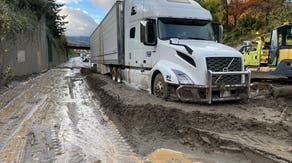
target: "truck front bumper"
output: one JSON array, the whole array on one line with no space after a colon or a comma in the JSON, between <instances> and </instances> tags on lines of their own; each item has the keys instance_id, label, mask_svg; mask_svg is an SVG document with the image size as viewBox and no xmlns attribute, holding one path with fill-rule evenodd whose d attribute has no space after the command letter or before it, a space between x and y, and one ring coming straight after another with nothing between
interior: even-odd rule
<instances>
[{"instance_id":1,"label":"truck front bumper","mask_svg":"<svg viewBox=\"0 0 292 163\"><path fill-rule=\"evenodd\" d=\"M208 73L208 85L180 85L176 90L177 97L182 101L202 102L206 102L210 104L214 101L222 101L239 100L247 98L251 97L250 96L251 72L249 71L244 71L222 72L213 72L209 70ZM214 84L213 79L216 76L223 76L226 75L241 75L242 79L241 84L225 84L227 85L221 84Z\"/></svg>"}]
</instances>

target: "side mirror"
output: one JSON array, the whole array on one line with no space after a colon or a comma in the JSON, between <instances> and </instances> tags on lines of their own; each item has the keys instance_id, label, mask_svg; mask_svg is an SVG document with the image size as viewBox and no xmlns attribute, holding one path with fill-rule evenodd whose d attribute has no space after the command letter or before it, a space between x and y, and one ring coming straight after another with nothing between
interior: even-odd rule
<instances>
[{"instance_id":1,"label":"side mirror","mask_svg":"<svg viewBox=\"0 0 292 163\"><path fill-rule=\"evenodd\" d=\"M240 54L241 52L243 55L246 50L246 46L241 46L239 50Z\"/></svg>"},{"instance_id":2,"label":"side mirror","mask_svg":"<svg viewBox=\"0 0 292 163\"><path fill-rule=\"evenodd\" d=\"M157 43L156 21L151 19L145 21L141 21L141 42L145 44L143 45L155 46Z\"/></svg>"},{"instance_id":3,"label":"side mirror","mask_svg":"<svg viewBox=\"0 0 292 163\"><path fill-rule=\"evenodd\" d=\"M133 6L131 9L131 14L132 16L137 14L136 7L137 6Z\"/></svg>"},{"instance_id":4,"label":"side mirror","mask_svg":"<svg viewBox=\"0 0 292 163\"><path fill-rule=\"evenodd\" d=\"M243 41L243 46L252 46L252 42L250 41Z\"/></svg>"},{"instance_id":5,"label":"side mirror","mask_svg":"<svg viewBox=\"0 0 292 163\"><path fill-rule=\"evenodd\" d=\"M177 45L179 45L179 39L177 38L172 38L169 40L170 44Z\"/></svg>"},{"instance_id":6,"label":"side mirror","mask_svg":"<svg viewBox=\"0 0 292 163\"><path fill-rule=\"evenodd\" d=\"M215 41L219 43L223 43L223 25L222 25L218 23L212 23L212 26L214 31Z\"/></svg>"}]
</instances>

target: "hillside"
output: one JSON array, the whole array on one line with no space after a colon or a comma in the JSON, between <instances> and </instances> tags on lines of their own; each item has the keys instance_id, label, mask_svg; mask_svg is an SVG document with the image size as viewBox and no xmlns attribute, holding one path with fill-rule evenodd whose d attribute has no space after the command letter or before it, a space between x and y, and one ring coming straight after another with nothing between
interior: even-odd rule
<instances>
[{"instance_id":1,"label":"hillside","mask_svg":"<svg viewBox=\"0 0 292 163\"><path fill-rule=\"evenodd\" d=\"M89 44L90 41L88 40L91 39L87 36L67 36L67 41L68 39L69 44L80 45L82 45L89 46L90 42Z\"/></svg>"}]
</instances>

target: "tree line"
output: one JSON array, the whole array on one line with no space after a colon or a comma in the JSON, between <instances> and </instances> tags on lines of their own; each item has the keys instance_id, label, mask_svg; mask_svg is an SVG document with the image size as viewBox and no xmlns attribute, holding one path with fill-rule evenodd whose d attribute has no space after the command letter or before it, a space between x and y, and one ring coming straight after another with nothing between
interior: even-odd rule
<instances>
[{"instance_id":1,"label":"tree line","mask_svg":"<svg viewBox=\"0 0 292 163\"><path fill-rule=\"evenodd\" d=\"M245 39L244 37L250 37L255 36L255 33L258 32L262 34L268 34L271 30L277 26L281 25L285 22L292 22L292 3L285 0L197 0L200 4L211 12L215 21L219 22L224 25L225 31L225 40L229 43L234 43L239 38Z\"/></svg>"}]
</instances>

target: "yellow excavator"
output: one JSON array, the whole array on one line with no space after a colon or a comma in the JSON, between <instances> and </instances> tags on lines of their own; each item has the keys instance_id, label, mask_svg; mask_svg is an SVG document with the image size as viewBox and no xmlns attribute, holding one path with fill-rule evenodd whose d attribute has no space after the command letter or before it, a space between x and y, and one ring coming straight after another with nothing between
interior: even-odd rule
<instances>
[{"instance_id":1,"label":"yellow excavator","mask_svg":"<svg viewBox=\"0 0 292 163\"><path fill-rule=\"evenodd\" d=\"M287 23L283 25L275 28L271 31L270 42L266 43L265 44L263 36L257 42L248 41L244 41L243 45L239 51L243 54L244 58L244 62L245 66L250 68L253 72L253 70L261 72L270 72L271 75L278 75L285 76L292 79L292 24Z\"/></svg>"}]
</instances>

